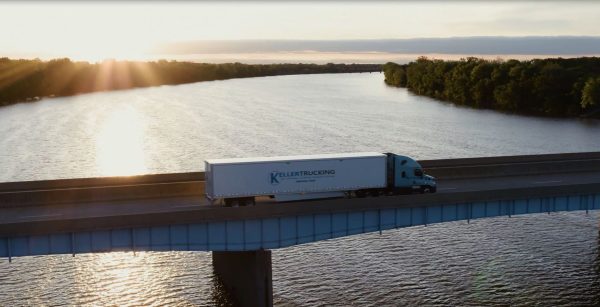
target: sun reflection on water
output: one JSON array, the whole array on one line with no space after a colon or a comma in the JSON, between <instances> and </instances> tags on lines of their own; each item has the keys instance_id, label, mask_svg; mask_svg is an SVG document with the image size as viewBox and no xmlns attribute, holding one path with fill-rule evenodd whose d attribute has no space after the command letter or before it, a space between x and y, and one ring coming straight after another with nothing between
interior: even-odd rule
<instances>
[{"instance_id":1,"label":"sun reflection on water","mask_svg":"<svg viewBox=\"0 0 600 307\"><path fill-rule=\"evenodd\" d=\"M147 170L143 143L144 137L145 123L141 115L132 107L127 106L123 108L113 111L102 124L100 131L96 139L96 166L100 174L105 175L133 175L145 173Z\"/></svg>"},{"instance_id":2,"label":"sun reflection on water","mask_svg":"<svg viewBox=\"0 0 600 307\"><path fill-rule=\"evenodd\" d=\"M172 271L167 267L152 254L140 253L136 256L130 253L122 252L113 252L82 256L87 260L76 262L76 287L81 288L81 292L88 293L88 297L77 298L76 305L85 305L89 303L100 306L129 306L140 305L139 301L144 301L146 305L164 305L168 300L168 287L166 281L173 279Z\"/></svg>"}]
</instances>

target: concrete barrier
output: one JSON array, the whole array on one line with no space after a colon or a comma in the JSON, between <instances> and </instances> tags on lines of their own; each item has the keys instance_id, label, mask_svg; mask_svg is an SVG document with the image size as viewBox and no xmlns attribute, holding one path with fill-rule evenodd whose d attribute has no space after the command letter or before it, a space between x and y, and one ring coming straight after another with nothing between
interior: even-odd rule
<instances>
[{"instance_id":1,"label":"concrete barrier","mask_svg":"<svg viewBox=\"0 0 600 307\"><path fill-rule=\"evenodd\" d=\"M503 164L525 163L538 162L562 161L585 160L596 160L600 159L600 152L584 152L580 153L566 153L550 154L528 155L501 156L485 157L459 158L451 159L419 160L419 163L425 168L449 167L468 166Z\"/></svg>"},{"instance_id":2,"label":"concrete barrier","mask_svg":"<svg viewBox=\"0 0 600 307\"><path fill-rule=\"evenodd\" d=\"M0 192L0 208L5 207L25 206L40 205L40 204L49 205L79 202L84 203L88 202L107 201L129 200L134 199L150 199L182 197L202 197L204 194L204 182L200 181L189 181L185 182L163 183L150 184L124 185L71 188L7 192Z\"/></svg>"},{"instance_id":3,"label":"concrete barrier","mask_svg":"<svg viewBox=\"0 0 600 307\"><path fill-rule=\"evenodd\" d=\"M196 181L204 181L204 172L189 172L187 173L177 173L151 174L131 176L119 176L107 177L85 178L64 179L48 180L30 181L14 182L0 182L0 192L8 192L38 190L78 188L107 186L130 185L179 182Z\"/></svg>"},{"instance_id":4,"label":"concrete barrier","mask_svg":"<svg viewBox=\"0 0 600 307\"><path fill-rule=\"evenodd\" d=\"M480 178L478 177L494 177L517 176L542 174L584 172L600 171L600 159L596 160L581 160L559 161L535 162L528 162L480 165L471 165L436 167L425 168L425 173L429 174L440 180L447 179Z\"/></svg>"}]
</instances>

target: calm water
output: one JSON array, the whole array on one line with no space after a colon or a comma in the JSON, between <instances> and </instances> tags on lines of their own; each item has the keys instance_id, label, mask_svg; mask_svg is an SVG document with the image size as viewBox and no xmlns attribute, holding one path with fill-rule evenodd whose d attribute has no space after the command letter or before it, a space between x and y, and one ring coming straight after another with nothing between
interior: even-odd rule
<instances>
[{"instance_id":1,"label":"calm water","mask_svg":"<svg viewBox=\"0 0 600 307\"><path fill-rule=\"evenodd\" d=\"M382 74L360 74L287 76L233 80L102 93L52 99L0 108L0 181L7 181L191 171L203 170L203 159L209 158L366 151L390 151L408 154L418 158L437 158L589 151L600 151L600 122L533 118L462 108L413 95L402 89L385 87ZM273 254L274 303L285 306L312 305L510 305L600 304L599 213L573 213L499 218L410 228L332 240L277 250ZM0 259L0 305L213 305L220 302L220 288L214 281L209 253L128 253L16 258L12 264Z\"/></svg>"}]
</instances>

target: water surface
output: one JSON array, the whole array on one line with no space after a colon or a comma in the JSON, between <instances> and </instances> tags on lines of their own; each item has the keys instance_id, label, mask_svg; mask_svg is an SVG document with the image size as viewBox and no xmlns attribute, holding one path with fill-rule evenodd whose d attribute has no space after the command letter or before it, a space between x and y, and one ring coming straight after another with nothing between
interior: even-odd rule
<instances>
[{"instance_id":1,"label":"water surface","mask_svg":"<svg viewBox=\"0 0 600 307\"><path fill-rule=\"evenodd\" d=\"M242 79L89 94L0 108L0 181L7 181L195 171L202 171L204 159L211 158L370 151L390 151L410 155L420 159L591 151L600 151L600 122L592 120L534 118L453 106L384 85L382 73L364 74L308 75ZM284 306L445 305L600 305L599 213L574 212L497 218L423 226L348 237L275 250L273 254L274 304ZM0 258L0 305L117 305L121 306L214 305L223 302L223 295L213 276L210 253L196 252L164 252L160 253L119 253L15 258L11 264Z\"/></svg>"},{"instance_id":2,"label":"water surface","mask_svg":"<svg viewBox=\"0 0 600 307\"><path fill-rule=\"evenodd\" d=\"M592 120L535 118L460 107L411 94L407 90L385 86L380 73L285 76L241 79L88 94L72 97L49 99L34 103L13 105L0 110L0 181L8 181L154 173L198 171L203 170L203 161L208 158L243 157L369 151L402 153L421 159L591 151L600 150L600 121Z\"/></svg>"}]
</instances>

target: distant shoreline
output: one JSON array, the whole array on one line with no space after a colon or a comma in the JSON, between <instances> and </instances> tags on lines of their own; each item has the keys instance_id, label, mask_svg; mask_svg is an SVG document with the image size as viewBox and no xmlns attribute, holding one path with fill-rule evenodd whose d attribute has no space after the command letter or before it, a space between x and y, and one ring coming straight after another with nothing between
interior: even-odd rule
<instances>
[{"instance_id":1,"label":"distant shoreline","mask_svg":"<svg viewBox=\"0 0 600 307\"><path fill-rule=\"evenodd\" d=\"M377 51L366 52L342 51L331 52L327 51L287 51L285 52L257 52L223 53L150 54L133 59L116 59L123 60L146 62L158 61L165 58L171 61L214 64L223 64L239 62L246 64L262 64L266 65L288 63L319 64L335 63L348 65L353 64L376 64L383 65L388 62L404 64L414 61L423 56L430 58L448 60L459 60L463 58L474 57L489 60L527 60L551 58L560 58L600 57L600 52L591 52L587 54L513 54L491 53L485 54L473 52L469 53L455 53L425 52L417 53ZM54 60L57 56L47 55L29 55L25 56L16 54L6 57L17 59L39 59L46 61ZM84 58L70 57L72 62L85 61L92 63L100 63L104 60L95 60Z\"/></svg>"},{"instance_id":2,"label":"distant shoreline","mask_svg":"<svg viewBox=\"0 0 600 307\"><path fill-rule=\"evenodd\" d=\"M159 60L150 62L126 61L117 61L111 60L93 64L86 62L74 62L67 58L44 61L38 59L30 60L15 60L4 57L0 59L0 107L21 102L37 101L45 97L58 97L71 96L86 93L117 90L164 85L171 85L238 78L301 74L380 72L383 66L377 64L336 64L330 63L321 65L313 64L248 64L236 63L214 64Z\"/></svg>"}]
</instances>

